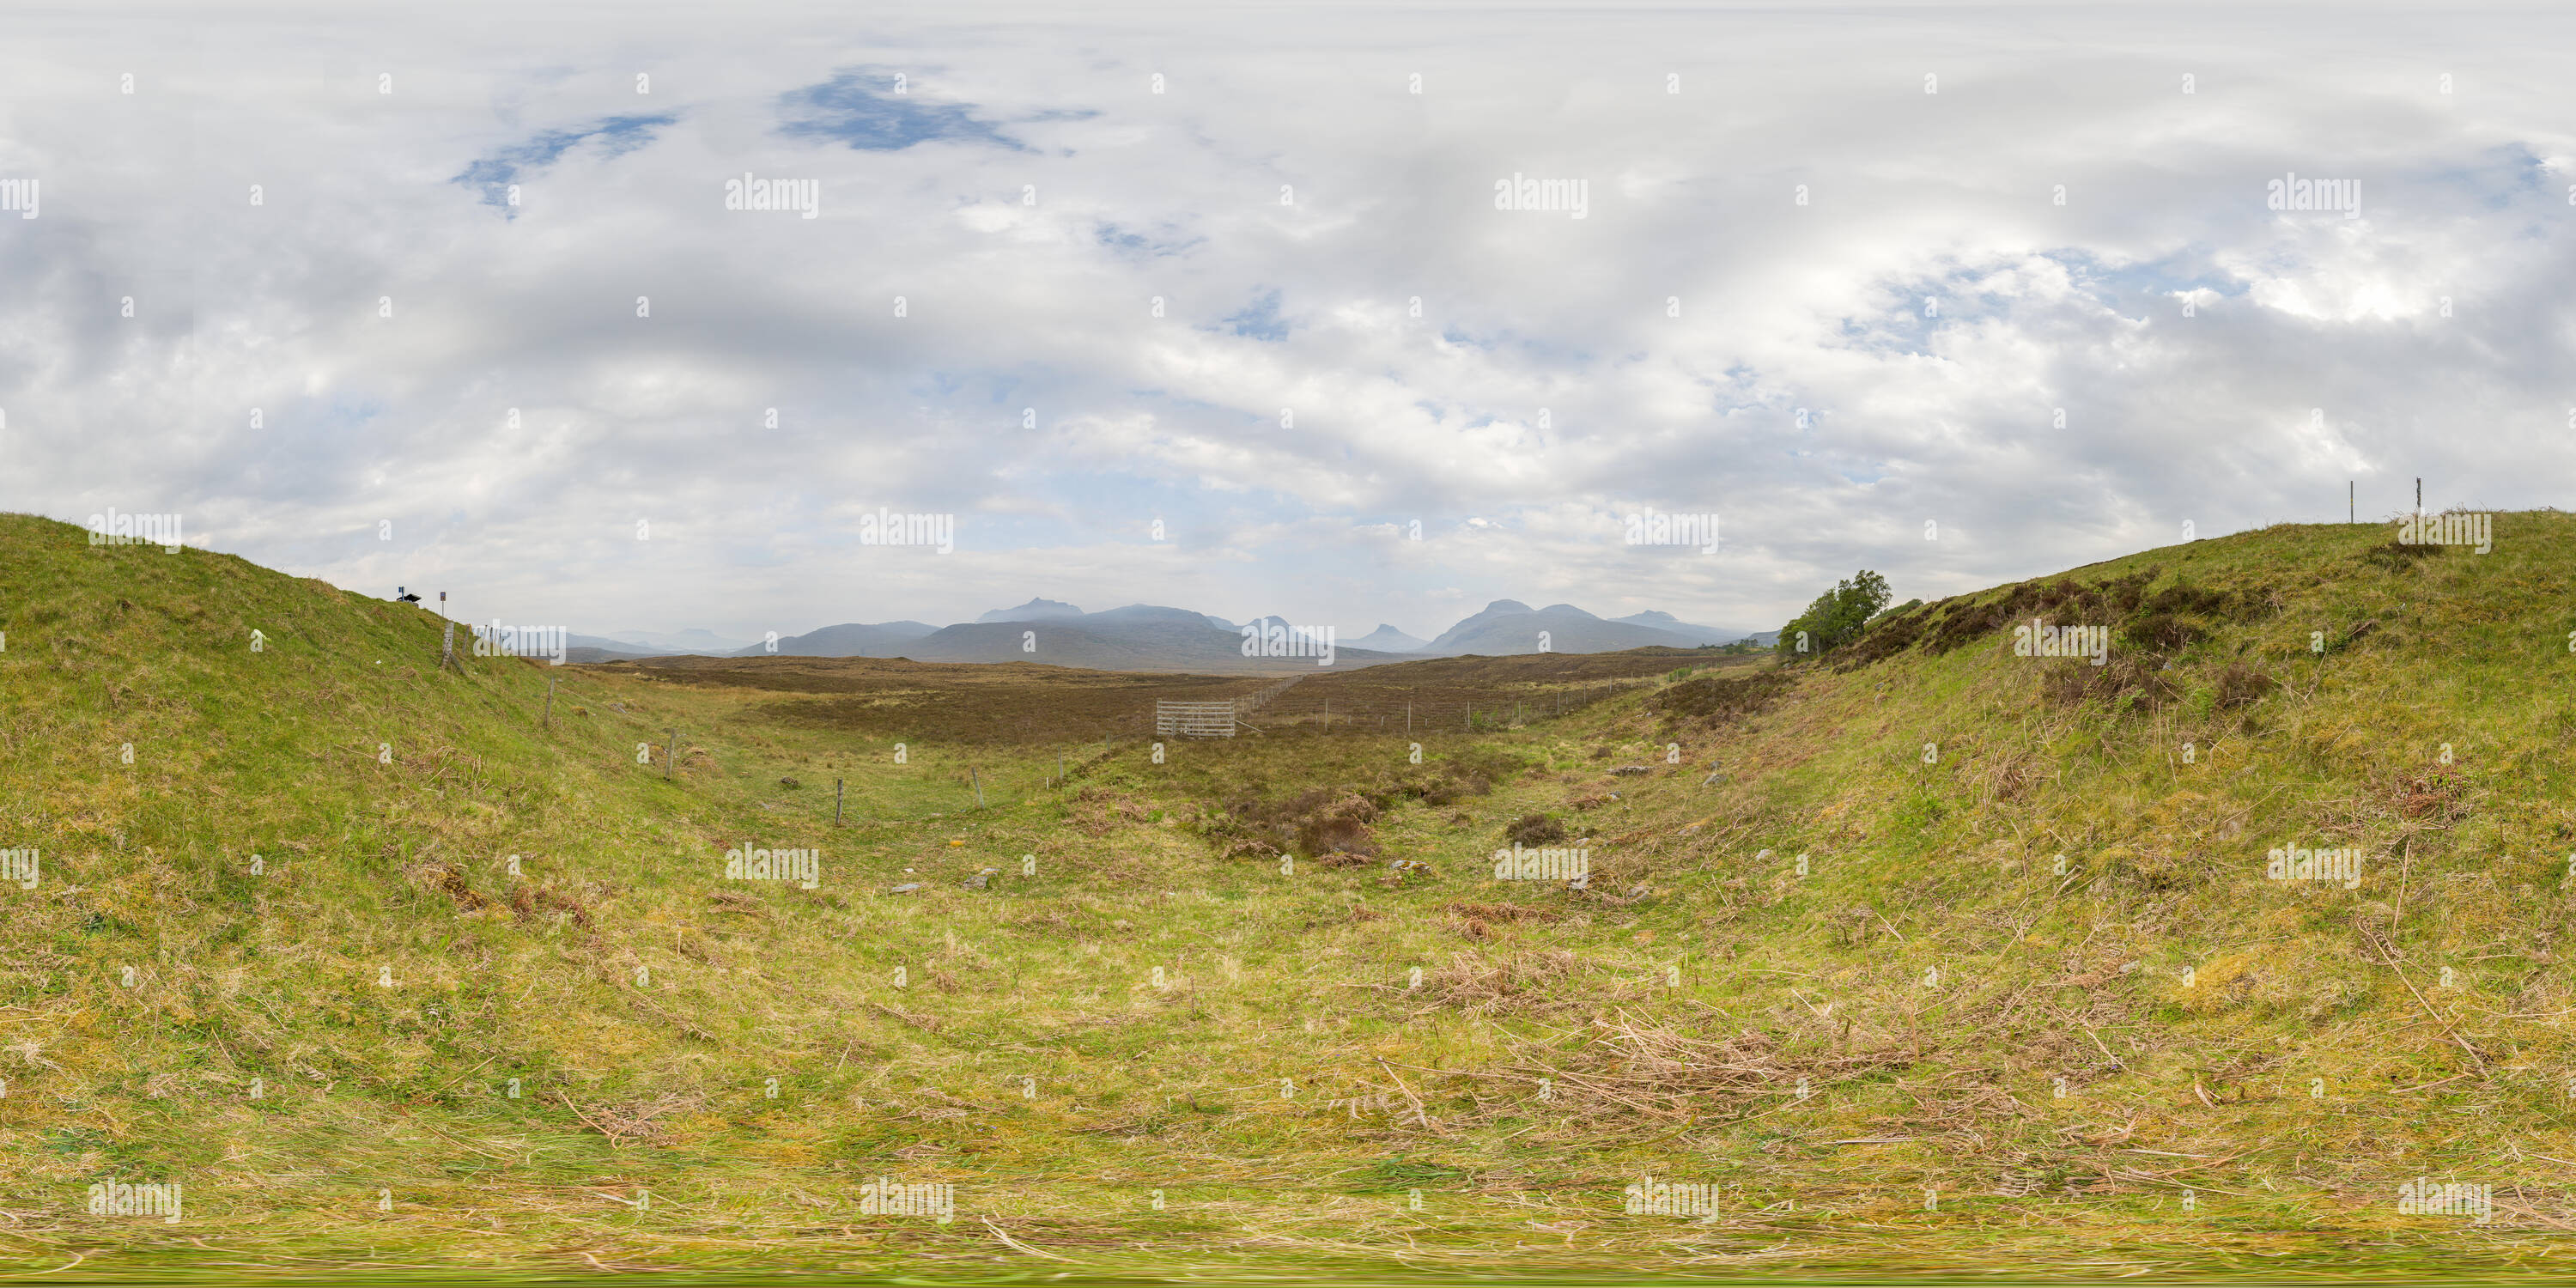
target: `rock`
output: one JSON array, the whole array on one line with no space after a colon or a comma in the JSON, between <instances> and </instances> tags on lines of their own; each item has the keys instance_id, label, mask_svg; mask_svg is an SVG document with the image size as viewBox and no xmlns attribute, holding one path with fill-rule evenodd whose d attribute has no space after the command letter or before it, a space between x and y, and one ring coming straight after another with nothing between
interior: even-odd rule
<instances>
[{"instance_id":1,"label":"rock","mask_svg":"<svg viewBox=\"0 0 2576 1288\"><path fill-rule=\"evenodd\" d=\"M1614 776L1647 774L1652 772L1651 767L1643 765L1628 765L1617 767L1607 771Z\"/></svg>"},{"instance_id":2,"label":"rock","mask_svg":"<svg viewBox=\"0 0 2576 1288\"><path fill-rule=\"evenodd\" d=\"M964 884L970 888L979 889L987 889L990 876L997 874L1000 869L987 867L965 880Z\"/></svg>"},{"instance_id":3,"label":"rock","mask_svg":"<svg viewBox=\"0 0 2576 1288\"><path fill-rule=\"evenodd\" d=\"M782 786L791 789L799 787L800 783L794 777L782 777L780 781Z\"/></svg>"},{"instance_id":4,"label":"rock","mask_svg":"<svg viewBox=\"0 0 2576 1288\"><path fill-rule=\"evenodd\" d=\"M900 894L913 892L922 888L922 883L910 882L892 887L889 893Z\"/></svg>"}]
</instances>

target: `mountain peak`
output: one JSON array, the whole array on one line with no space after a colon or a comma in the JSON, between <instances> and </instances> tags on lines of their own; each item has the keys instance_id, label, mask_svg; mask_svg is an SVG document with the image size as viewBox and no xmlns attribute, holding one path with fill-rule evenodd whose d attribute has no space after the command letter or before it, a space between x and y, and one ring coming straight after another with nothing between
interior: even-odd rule
<instances>
[{"instance_id":1,"label":"mountain peak","mask_svg":"<svg viewBox=\"0 0 2576 1288\"><path fill-rule=\"evenodd\" d=\"M975 620L979 623L1027 621L1083 616L1082 610L1069 603L1034 597L1027 603L1017 607L986 612Z\"/></svg>"}]
</instances>

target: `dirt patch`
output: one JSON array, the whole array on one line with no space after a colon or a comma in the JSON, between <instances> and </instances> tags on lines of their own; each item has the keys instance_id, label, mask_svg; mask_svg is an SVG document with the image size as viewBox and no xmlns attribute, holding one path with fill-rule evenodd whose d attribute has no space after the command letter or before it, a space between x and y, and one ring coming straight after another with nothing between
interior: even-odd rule
<instances>
[{"instance_id":1,"label":"dirt patch","mask_svg":"<svg viewBox=\"0 0 2576 1288\"><path fill-rule=\"evenodd\" d=\"M1692 1035L1621 1012L1593 1019L1590 1029L1568 1047L1505 1035L1515 1043L1509 1068L1526 1079L1548 1078L1554 1089L1552 1112L1633 1131L1644 1121L1659 1125L1744 1115L1793 1100L1803 1079L1810 1093L1919 1058L1903 1049L1844 1054L1793 1051L1777 1038L1746 1027L1732 1036Z\"/></svg>"},{"instance_id":2,"label":"dirt patch","mask_svg":"<svg viewBox=\"0 0 2576 1288\"><path fill-rule=\"evenodd\" d=\"M416 863L404 869L404 875L416 888L448 897L460 913L479 913L492 906L493 901L473 890L464 873L456 864L441 859Z\"/></svg>"},{"instance_id":3,"label":"dirt patch","mask_svg":"<svg viewBox=\"0 0 2576 1288\"><path fill-rule=\"evenodd\" d=\"M523 923L538 923L550 916L561 915L567 917L573 925L587 929L592 923L589 913L578 900L549 886L522 884L513 888L509 903L515 917Z\"/></svg>"},{"instance_id":4,"label":"dirt patch","mask_svg":"<svg viewBox=\"0 0 2576 1288\"><path fill-rule=\"evenodd\" d=\"M2466 817L2472 810L2467 802L2469 783L2456 767L2445 766L2428 773L2398 776L2389 788L2392 807L2401 817L2449 822Z\"/></svg>"},{"instance_id":5,"label":"dirt patch","mask_svg":"<svg viewBox=\"0 0 2576 1288\"><path fill-rule=\"evenodd\" d=\"M1531 921L1551 924L1565 919L1565 914L1542 908L1524 905L1467 902L1461 901L1447 905L1448 910L1458 915L1488 921L1518 922Z\"/></svg>"},{"instance_id":6,"label":"dirt patch","mask_svg":"<svg viewBox=\"0 0 2576 1288\"><path fill-rule=\"evenodd\" d=\"M1695 677L1667 687L1647 701L1648 709L1662 717L1667 729L1689 726L1719 727L1764 711L1796 683L1788 674L1773 669L1738 677L1712 675Z\"/></svg>"},{"instance_id":7,"label":"dirt patch","mask_svg":"<svg viewBox=\"0 0 2576 1288\"><path fill-rule=\"evenodd\" d=\"M2125 702L2130 709L2151 710L2175 699L2181 692L2161 658L2127 653L2115 655L2106 665L2097 667L2077 658L2053 664L2042 675L2040 690L2043 700L2054 707L2070 707L2094 700L2117 709Z\"/></svg>"},{"instance_id":8,"label":"dirt patch","mask_svg":"<svg viewBox=\"0 0 2576 1288\"><path fill-rule=\"evenodd\" d=\"M2410 569L2421 559L2441 556L2446 548L2433 544L2404 544L2393 540L2384 544L2372 547L2363 552L2361 560L2364 564L2394 572L2402 572Z\"/></svg>"},{"instance_id":9,"label":"dirt patch","mask_svg":"<svg viewBox=\"0 0 2576 1288\"><path fill-rule=\"evenodd\" d=\"M2227 710L2251 705L2271 693L2277 686L2267 671L2259 665L2240 661L2231 663L2216 676L2214 704L2218 709Z\"/></svg>"}]
</instances>

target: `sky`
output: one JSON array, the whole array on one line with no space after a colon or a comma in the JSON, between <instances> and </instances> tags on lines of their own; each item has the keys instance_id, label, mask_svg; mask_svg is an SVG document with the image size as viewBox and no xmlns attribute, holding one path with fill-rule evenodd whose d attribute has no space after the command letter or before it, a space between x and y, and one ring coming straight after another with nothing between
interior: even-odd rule
<instances>
[{"instance_id":1,"label":"sky","mask_svg":"<svg viewBox=\"0 0 2576 1288\"><path fill-rule=\"evenodd\" d=\"M369 594L447 590L455 616L594 632L704 628L739 640L851 621L957 622L1035 597L1435 634L1496 598L1770 630L1861 567L1927 599L2288 520L2385 519L2414 504L2514 510L2563 503L2576 454L2575 12L2545 8L1335 5L823 6L20 8L0 22L0 504L77 523L106 511L182 514L189 542ZM1630 544L1627 518L1715 515L1718 546ZM878 514L947 516L950 549L867 543ZM789 181L801 209L728 209L727 183ZM1509 209L1521 179L1559 181L1577 209ZM2333 209L2274 209L2301 179Z\"/></svg>"}]
</instances>

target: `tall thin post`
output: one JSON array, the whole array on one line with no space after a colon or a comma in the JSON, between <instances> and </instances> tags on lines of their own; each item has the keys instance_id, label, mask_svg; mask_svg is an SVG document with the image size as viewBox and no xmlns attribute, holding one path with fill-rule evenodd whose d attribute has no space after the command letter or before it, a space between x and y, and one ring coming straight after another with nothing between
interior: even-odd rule
<instances>
[{"instance_id":1,"label":"tall thin post","mask_svg":"<svg viewBox=\"0 0 2576 1288\"><path fill-rule=\"evenodd\" d=\"M843 805L845 781L841 779L836 779L835 814L834 824L836 828L841 825L843 812Z\"/></svg>"},{"instance_id":2,"label":"tall thin post","mask_svg":"<svg viewBox=\"0 0 2576 1288\"><path fill-rule=\"evenodd\" d=\"M2348 480L2348 523L2357 522L2357 482L2353 480Z\"/></svg>"},{"instance_id":3,"label":"tall thin post","mask_svg":"<svg viewBox=\"0 0 2576 1288\"><path fill-rule=\"evenodd\" d=\"M550 676L548 689L546 695L544 712L541 718L541 724L550 726L550 718L551 704L556 684L556 680Z\"/></svg>"},{"instance_id":4,"label":"tall thin post","mask_svg":"<svg viewBox=\"0 0 2576 1288\"><path fill-rule=\"evenodd\" d=\"M666 751L666 782L671 779L672 771L676 758L677 729L673 728L669 732L670 741Z\"/></svg>"},{"instance_id":5,"label":"tall thin post","mask_svg":"<svg viewBox=\"0 0 2576 1288\"><path fill-rule=\"evenodd\" d=\"M980 785L980 775L974 767L970 765L970 780L973 784L979 810L984 807L984 798Z\"/></svg>"},{"instance_id":6,"label":"tall thin post","mask_svg":"<svg viewBox=\"0 0 2576 1288\"><path fill-rule=\"evenodd\" d=\"M1406 709L1406 732L1409 737L1411 729L1412 717L1411 703L1408 701Z\"/></svg>"},{"instance_id":7,"label":"tall thin post","mask_svg":"<svg viewBox=\"0 0 2576 1288\"><path fill-rule=\"evenodd\" d=\"M2421 491L2421 480L2419 476L2415 480L2415 512L2420 516L2423 511Z\"/></svg>"}]
</instances>

